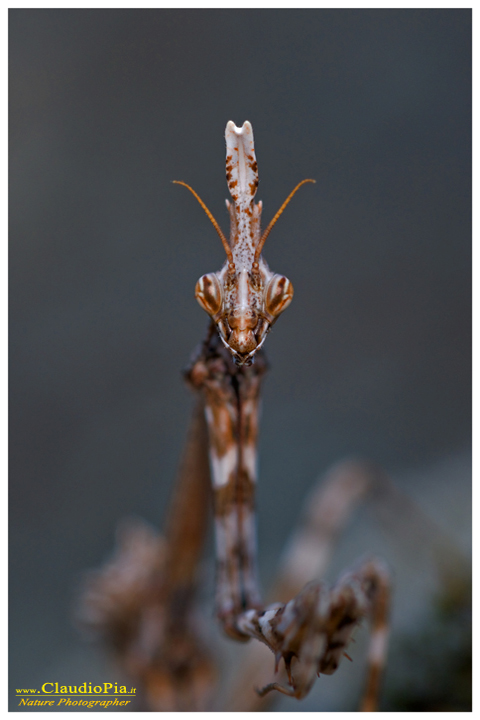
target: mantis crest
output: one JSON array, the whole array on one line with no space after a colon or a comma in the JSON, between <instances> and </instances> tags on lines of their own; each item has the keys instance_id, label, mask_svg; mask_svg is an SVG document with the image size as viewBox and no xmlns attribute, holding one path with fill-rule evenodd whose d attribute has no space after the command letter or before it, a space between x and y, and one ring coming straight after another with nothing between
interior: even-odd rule
<instances>
[{"instance_id":1,"label":"mantis crest","mask_svg":"<svg viewBox=\"0 0 480 720\"><path fill-rule=\"evenodd\" d=\"M227 148L226 165L226 178L233 202L225 201L231 218L230 243L226 238L213 216L194 190L186 183L173 181L186 187L193 193L208 215L221 239L227 258L220 272L203 275L198 281L195 290L195 295L202 308L209 314L216 326L222 342L232 355L236 365L249 365L263 344L270 329L278 317L289 305L293 297L293 285L285 276L272 273L261 254L264 244L274 225L297 190L305 183L314 183L314 179L305 179L297 185L262 234L260 228L262 201L254 203L258 185L258 174L252 127L247 120L240 129L231 121L227 123L225 135Z\"/></svg>"}]
</instances>

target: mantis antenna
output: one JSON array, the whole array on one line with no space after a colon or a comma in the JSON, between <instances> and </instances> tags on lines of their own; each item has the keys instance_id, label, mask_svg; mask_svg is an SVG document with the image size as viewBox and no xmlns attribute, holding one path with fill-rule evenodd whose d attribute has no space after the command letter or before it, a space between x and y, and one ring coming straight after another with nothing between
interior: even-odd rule
<instances>
[{"instance_id":1,"label":"mantis antenna","mask_svg":"<svg viewBox=\"0 0 480 720\"><path fill-rule=\"evenodd\" d=\"M259 258L265 242L273 227L293 197L300 187L306 183L316 183L315 179L304 179L295 187L281 206L263 233L256 249L254 259L255 262L258 262Z\"/></svg>"},{"instance_id":2,"label":"mantis antenna","mask_svg":"<svg viewBox=\"0 0 480 720\"><path fill-rule=\"evenodd\" d=\"M206 205L201 199L197 193L193 189L193 188L186 183L182 181L175 181L174 179L173 183L181 185L185 187L192 193L199 203L204 210L217 232L221 240L227 256L227 258L230 264L233 265L233 256L232 251L228 242L220 227L212 214Z\"/></svg>"}]
</instances>

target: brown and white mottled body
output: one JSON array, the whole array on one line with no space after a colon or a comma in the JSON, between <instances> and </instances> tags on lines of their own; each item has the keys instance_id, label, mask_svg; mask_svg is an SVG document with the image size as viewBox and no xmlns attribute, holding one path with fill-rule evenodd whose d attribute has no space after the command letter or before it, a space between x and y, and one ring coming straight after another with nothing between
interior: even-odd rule
<instances>
[{"instance_id":1,"label":"brown and white mottled body","mask_svg":"<svg viewBox=\"0 0 480 720\"><path fill-rule=\"evenodd\" d=\"M257 583L255 533L254 496L256 478L255 453L260 382L265 370L265 362L261 351L254 366L235 366L212 326L209 335L197 354L187 374L188 381L204 398L209 435L214 499L217 563L216 598L217 615L228 635L237 640L257 639L263 642L275 654L276 666L283 657L289 680L289 686L274 681L259 691L262 695L272 690L300 699L307 695L317 675L335 672L350 642L355 627L366 617L372 622L372 638L369 659L368 688L363 709L373 709L378 695L378 687L386 649L389 582L388 573L382 564L374 560L366 562L358 569L344 574L332 589L322 582L311 582L291 600L262 607Z\"/></svg>"},{"instance_id":2,"label":"brown and white mottled body","mask_svg":"<svg viewBox=\"0 0 480 720\"><path fill-rule=\"evenodd\" d=\"M213 321L207 338L196 355L187 376L189 382L203 397L208 428L214 500L217 563L216 610L226 632L236 640L257 639L266 644L275 655L276 667L283 657L288 676L289 686L274 682L259 691L262 695L273 689L300 699L308 693L317 675L335 672L357 624L365 617L372 619L374 632L370 656L369 693L371 710L378 688L379 671L386 638L386 614L388 603L388 575L381 564L371 560L355 571L348 573L331 589L318 582L309 583L291 600L262 608L257 584L254 500L256 477L256 451L260 382L266 367L261 348L271 326L293 298L293 287L286 277L271 273L261 254L267 236L295 192L307 179L297 185L262 234L260 228L262 204L254 202L258 181L252 129L248 121L240 128L230 121L226 129L227 156L226 160L227 180L233 202L227 202L231 223L229 243L199 196L187 185L207 213L222 240L227 259L221 270L201 277L196 286L196 298Z\"/></svg>"},{"instance_id":3,"label":"brown and white mottled body","mask_svg":"<svg viewBox=\"0 0 480 720\"><path fill-rule=\"evenodd\" d=\"M200 390L203 396L208 429L214 503L217 568L216 597L217 615L221 620L227 633L238 639L248 639L238 629L236 619L245 609L260 606L256 565L256 535L254 502L256 479L256 453L258 408L260 384L265 368L265 362L261 354L254 366L235 366L229 353L220 341L214 327L198 353L187 375L187 379L194 388Z\"/></svg>"},{"instance_id":4,"label":"brown and white mottled body","mask_svg":"<svg viewBox=\"0 0 480 720\"><path fill-rule=\"evenodd\" d=\"M372 634L369 659L368 686L362 710L374 710L378 693L380 676L386 651L387 625L386 611L388 606L390 581L388 572L382 563L371 559L355 570L345 573L330 590L324 583L310 582L299 594L286 604L277 603L260 612L253 610L243 615L239 620L239 626L245 632L266 643L278 660L283 657L289 678L289 687L273 682L258 692L261 696L275 689L300 700L308 694L317 676L321 674L334 674L351 640L354 629L366 617L372 620ZM296 661L293 675L291 665L294 657Z\"/></svg>"}]
</instances>

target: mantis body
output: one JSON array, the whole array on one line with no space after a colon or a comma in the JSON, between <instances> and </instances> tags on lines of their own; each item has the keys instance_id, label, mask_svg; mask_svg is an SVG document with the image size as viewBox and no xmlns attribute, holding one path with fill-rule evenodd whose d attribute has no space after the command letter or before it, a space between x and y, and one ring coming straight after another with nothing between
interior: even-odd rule
<instances>
[{"instance_id":1,"label":"mantis body","mask_svg":"<svg viewBox=\"0 0 480 720\"><path fill-rule=\"evenodd\" d=\"M82 600L82 621L106 637L128 675L139 685L146 710L201 710L210 709L217 668L196 612L197 569L206 532L209 496L213 491L216 550L216 615L228 637L238 641L260 640L275 655L267 676L261 646L252 645L247 671L239 672L239 686L231 695L226 707L237 709L263 709L271 690L300 699L307 695L319 674L334 674L351 641L353 631L365 617L373 626L362 710L375 710L386 652L390 580L384 564L373 558L344 573L332 588L320 580L336 536L355 505L375 483L376 470L346 462L334 469L311 497L303 522L293 539L276 582L272 603L263 604L257 580L255 502L258 417L262 378L267 368L263 347L269 330L293 299L292 283L284 276L272 273L261 253L272 228L299 187L313 180L302 180L291 193L262 234L260 223L263 203L254 203L258 180L252 129L247 121L239 128L229 121L226 130L226 173L232 201L227 201L231 227L229 240L193 188L181 182L195 195L215 227L227 255L221 271L201 276L195 287L196 298L211 319L206 338L195 353L185 378L198 397L163 539L140 522L126 526L120 534L117 551L112 561L90 575ZM263 684L255 694L248 691L252 684Z\"/></svg>"},{"instance_id":2,"label":"mantis body","mask_svg":"<svg viewBox=\"0 0 480 720\"><path fill-rule=\"evenodd\" d=\"M217 564L216 611L226 633L234 639L244 641L253 638L266 644L274 654L276 668L283 658L289 685L273 682L258 691L261 695L276 690L299 699L308 693L317 675L334 673L350 642L353 630L364 617L370 617L373 626L367 691L363 709L374 709L386 649L389 584L388 574L382 563L372 560L347 573L331 589L320 582L312 582L288 602L262 606L256 572L255 504L257 423L261 379L267 367L262 349L269 330L293 299L292 283L284 276L272 273L261 253L268 235L288 203L300 186L313 180L304 180L295 187L262 234L260 224L263 203L254 203L258 180L252 128L247 120L240 129L231 120L226 127L226 175L232 202L227 201L231 227L228 241L204 203L191 187L182 182L195 196L206 212L219 235L226 253L226 259L221 271L201 276L195 288L196 299L212 320L207 338L197 353L187 374L188 382L203 398L209 435L209 446L214 502Z\"/></svg>"}]
</instances>

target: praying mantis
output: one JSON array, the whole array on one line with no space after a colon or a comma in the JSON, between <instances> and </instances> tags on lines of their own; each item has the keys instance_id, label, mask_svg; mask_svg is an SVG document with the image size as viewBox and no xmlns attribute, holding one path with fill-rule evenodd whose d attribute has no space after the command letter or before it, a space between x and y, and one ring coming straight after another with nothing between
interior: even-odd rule
<instances>
[{"instance_id":1,"label":"praying mantis","mask_svg":"<svg viewBox=\"0 0 480 720\"><path fill-rule=\"evenodd\" d=\"M226 127L226 175L232 202L227 201L231 227L229 242L208 209L192 188L182 182L197 198L216 229L226 253L226 259L221 271L200 277L195 289L196 299L212 320L211 330L188 374L189 382L203 397L208 428L214 499L217 575L216 584L216 613L226 633L237 640L257 639L266 644L274 654L277 668L283 658L288 677L288 686L274 681L258 691L261 696L273 690L301 699L309 692L318 673L332 674L337 668L351 638L352 632L363 617L370 616L373 623L370 659L371 678L379 676L386 649L386 622L389 585L388 575L381 563L372 560L341 578L332 590L313 582L287 603L275 603L264 607L261 602L256 574L255 507L257 421L261 379L266 369L262 349L268 333L280 315L291 303L293 296L292 283L284 276L272 273L261 253L271 230L297 190L312 179L305 179L295 187L262 234L260 227L262 203L255 203L258 179L252 127L247 120L240 129L231 120ZM296 669L292 673L292 660L296 658Z\"/></svg>"},{"instance_id":2,"label":"praying mantis","mask_svg":"<svg viewBox=\"0 0 480 720\"><path fill-rule=\"evenodd\" d=\"M197 581L196 566L205 531L209 475L213 497L216 557L215 609L217 618L226 635L237 642L258 641L272 651L273 679L256 690L260 699L276 691L300 700L308 694L319 674L334 674L351 641L354 629L366 618L372 623L366 687L361 710L375 710L387 648L390 586L389 572L381 560L369 559L343 574L332 588L314 576L322 569L325 536L329 542L346 509L361 492L351 488L340 473L317 502L319 510L291 546L289 563L277 584L278 600L263 604L257 579L255 501L258 416L262 380L267 368L263 349L268 333L293 299L293 286L287 277L271 272L261 252L271 231L297 190L312 179L299 182L262 233L261 228L262 201L255 203L258 175L252 127L247 120L240 128L230 121L226 127L226 177L232 201L226 201L230 219L229 240L197 193L183 181L173 181L188 188L205 211L220 238L227 257L220 271L201 276L195 287L195 298L211 319L206 338L196 351L184 376L197 397L194 421L168 522L165 541L156 540L139 528L128 531L116 559L91 581L84 600L89 624L106 629L130 674L140 679L147 697L147 709L206 709L214 675L213 664L194 619L194 598ZM340 504L336 499L340 487L344 495ZM305 578L305 568L314 575Z\"/></svg>"}]
</instances>

